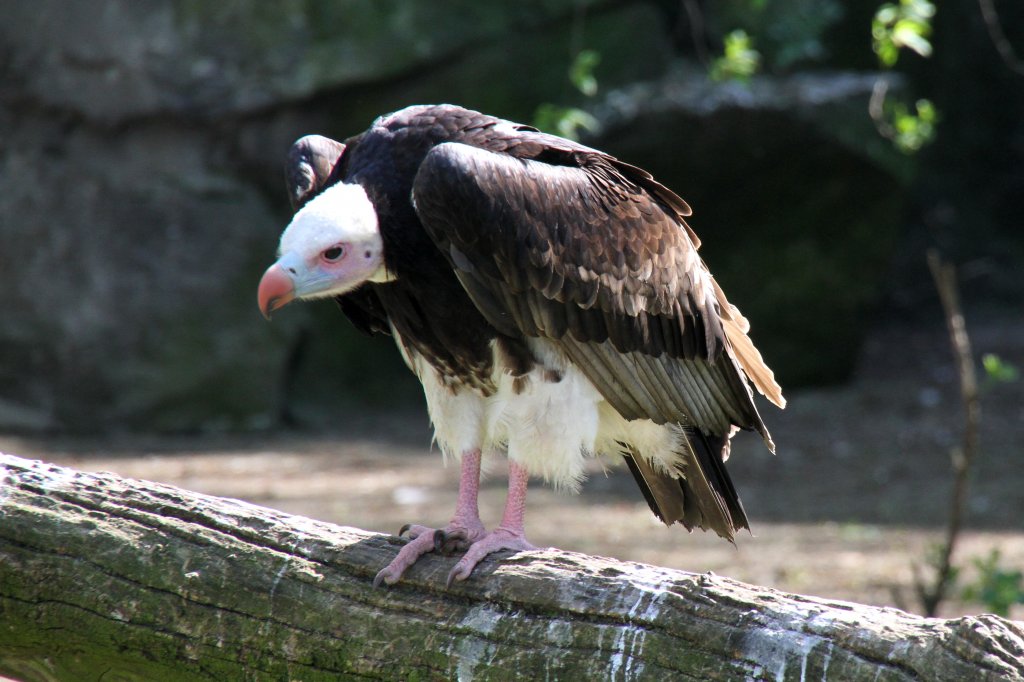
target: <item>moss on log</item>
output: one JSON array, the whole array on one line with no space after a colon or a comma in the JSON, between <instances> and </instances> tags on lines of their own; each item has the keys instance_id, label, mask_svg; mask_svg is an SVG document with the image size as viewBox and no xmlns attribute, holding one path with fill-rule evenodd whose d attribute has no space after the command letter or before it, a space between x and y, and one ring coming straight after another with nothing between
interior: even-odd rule
<instances>
[{"instance_id":1,"label":"moss on log","mask_svg":"<svg viewBox=\"0 0 1024 682\"><path fill-rule=\"evenodd\" d=\"M373 589L373 574L396 554L399 539L297 517L234 500L206 496L165 485L93 474L0 454L0 673L22 680L335 680L340 678L439 679L947 680L1024 680L1024 624L990 616L930 620L895 610L786 594L708 574L701 575L549 549L491 558L467 582L445 589L445 577L456 559L432 556L413 567L396 587Z\"/></svg>"}]
</instances>

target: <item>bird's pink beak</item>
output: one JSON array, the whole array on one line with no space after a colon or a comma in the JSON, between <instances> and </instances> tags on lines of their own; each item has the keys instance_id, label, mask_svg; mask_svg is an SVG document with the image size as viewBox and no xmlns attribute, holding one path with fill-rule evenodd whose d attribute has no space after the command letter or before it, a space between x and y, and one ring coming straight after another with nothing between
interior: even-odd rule
<instances>
[{"instance_id":1,"label":"bird's pink beak","mask_svg":"<svg viewBox=\"0 0 1024 682\"><path fill-rule=\"evenodd\" d=\"M265 318L269 320L272 312L291 302L295 297L295 285L293 280L279 263L275 263L266 270L259 284L258 291L258 305Z\"/></svg>"}]
</instances>

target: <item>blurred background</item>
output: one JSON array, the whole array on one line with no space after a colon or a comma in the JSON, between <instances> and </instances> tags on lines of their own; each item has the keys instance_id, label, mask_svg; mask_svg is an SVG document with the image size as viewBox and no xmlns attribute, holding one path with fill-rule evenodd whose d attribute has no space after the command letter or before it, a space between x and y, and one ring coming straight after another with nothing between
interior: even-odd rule
<instances>
[{"instance_id":1,"label":"blurred background","mask_svg":"<svg viewBox=\"0 0 1024 682\"><path fill-rule=\"evenodd\" d=\"M914 571L926 577L951 507L951 454L963 442L963 401L944 316L924 255L931 248L954 265L981 386L980 442L956 561L963 567L944 612L1000 609L984 589L994 590L1018 618L1024 601L1024 387L1016 369L1024 364L1024 5L1004 0L933 4L925 0L712 0L458 2L350 1L38 0L0 6L0 450L239 497L344 524L394 532L405 521L445 524L453 504L457 474L432 451L420 390L390 342L359 337L330 302L287 308L268 325L256 310L256 285L290 216L281 167L289 145L309 132L341 139L362 132L376 116L415 103L451 102L568 135L648 170L695 207L691 224L704 241L702 254L729 296L753 322L753 337L791 399L786 412L761 407L780 452L773 458L752 438L739 438L730 465L757 535L729 543L658 526L626 475L596 473L580 498L534 486L527 523L533 542L727 575L785 589L919 610ZM496 474L484 492L485 521L500 515L504 481Z\"/></svg>"}]
</instances>

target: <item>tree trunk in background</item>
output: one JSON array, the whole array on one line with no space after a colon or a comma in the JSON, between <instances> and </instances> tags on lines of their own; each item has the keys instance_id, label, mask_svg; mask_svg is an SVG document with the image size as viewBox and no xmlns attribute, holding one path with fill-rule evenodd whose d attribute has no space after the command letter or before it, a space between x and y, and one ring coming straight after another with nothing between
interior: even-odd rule
<instances>
[{"instance_id":1,"label":"tree trunk in background","mask_svg":"<svg viewBox=\"0 0 1024 682\"><path fill-rule=\"evenodd\" d=\"M429 557L413 568L397 587L373 589L372 576L396 554L397 539L297 517L237 501L206 496L164 485L72 470L0 454L3 471L0 508L0 672L22 680L312 680L357 677L396 679L637 679L1024 680L1024 624L990 616L929 620L896 610L791 595L726 579L548 549L487 560L469 580L446 590L443 581L455 558Z\"/></svg>"}]
</instances>

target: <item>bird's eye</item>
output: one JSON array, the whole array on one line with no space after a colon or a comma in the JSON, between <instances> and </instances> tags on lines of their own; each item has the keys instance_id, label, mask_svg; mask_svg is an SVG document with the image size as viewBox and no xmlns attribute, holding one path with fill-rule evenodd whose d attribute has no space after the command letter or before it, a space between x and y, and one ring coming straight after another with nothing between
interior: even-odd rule
<instances>
[{"instance_id":1,"label":"bird's eye","mask_svg":"<svg viewBox=\"0 0 1024 682\"><path fill-rule=\"evenodd\" d=\"M329 262L334 262L340 259L344 253L344 248L341 246L334 246L325 250L322 254L323 259Z\"/></svg>"}]
</instances>

